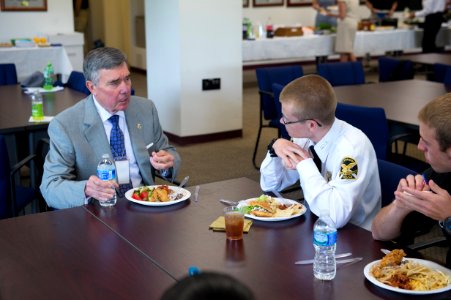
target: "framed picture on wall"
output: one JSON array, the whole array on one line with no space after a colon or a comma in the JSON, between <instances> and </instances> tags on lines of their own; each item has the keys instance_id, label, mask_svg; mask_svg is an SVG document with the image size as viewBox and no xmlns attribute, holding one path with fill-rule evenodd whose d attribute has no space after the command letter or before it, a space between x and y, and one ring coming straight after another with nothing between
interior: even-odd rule
<instances>
[{"instance_id":1,"label":"framed picture on wall","mask_svg":"<svg viewBox=\"0 0 451 300\"><path fill-rule=\"evenodd\" d=\"M253 6L256 7L273 6L283 6L284 4L284 0L253 0Z\"/></svg>"},{"instance_id":2,"label":"framed picture on wall","mask_svg":"<svg viewBox=\"0 0 451 300\"><path fill-rule=\"evenodd\" d=\"M312 1L310 0L287 0L287 6L308 6L312 5Z\"/></svg>"},{"instance_id":3,"label":"framed picture on wall","mask_svg":"<svg viewBox=\"0 0 451 300\"><path fill-rule=\"evenodd\" d=\"M2 11L47 11L47 0L30 0L26 1L16 0L0 0L0 7Z\"/></svg>"},{"instance_id":4,"label":"framed picture on wall","mask_svg":"<svg viewBox=\"0 0 451 300\"><path fill-rule=\"evenodd\" d=\"M243 0L243 7L249 7L249 0Z\"/></svg>"}]
</instances>

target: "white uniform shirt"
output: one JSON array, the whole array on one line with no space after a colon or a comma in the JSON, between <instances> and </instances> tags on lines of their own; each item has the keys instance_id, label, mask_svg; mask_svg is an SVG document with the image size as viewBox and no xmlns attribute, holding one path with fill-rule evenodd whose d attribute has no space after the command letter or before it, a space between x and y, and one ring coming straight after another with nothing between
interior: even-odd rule
<instances>
[{"instance_id":1,"label":"white uniform shirt","mask_svg":"<svg viewBox=\"0 0 451 300\"><path fill-rule=\"evenodd\" d=\"M424 17L430 14L441 12L445 11L447 0L423 0L422 3L422 10L415 12L415 17Z\"/></svg>"},{"instance_id":2,"label":"white uniform shirt","mask_svg":"<svg viewBox=\"0 0 451 300\"><path fill-rule=\"evenodd\" d=\"M296 166L297 170L288 170L283 167L281 159L277 157L271 157L268 153L261 166L261 187L263 191L281 190L293 184L299 179L305 198L311 211L318 216L322 210L326 210L339 229L349 222L370 230L372 220L381 207L381 189L376 155L372 144L363 132L343 121L336 119L328 133L316 144L314 148L322 162L321 174L312 159L303 160ZM306 149L314 143L308 139L294 139L295 143ZM351 164L357 163L357 171L349 165L343 166L344 158L351 158L344 161ZM349 177L353 179L347 179L342 177Z\"/></svg>"}]
</instances>

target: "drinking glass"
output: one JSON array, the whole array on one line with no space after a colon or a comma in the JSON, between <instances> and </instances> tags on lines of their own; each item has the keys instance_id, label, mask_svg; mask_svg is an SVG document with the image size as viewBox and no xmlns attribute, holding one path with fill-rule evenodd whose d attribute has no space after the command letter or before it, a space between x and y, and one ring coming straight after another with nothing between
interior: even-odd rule
<instances>
[{"instance_id":1,"label":"drinking glass","mask_svg":"<svg viewBox=\"0 0 451 300\"><path fill-rule=\"evenodd\" d=\"M243 237L244 215L237 206L230 206L224 208L224 215L225 221L226 235L227 239L232 240L241 240Z\"/></svg>"}]
</instances>

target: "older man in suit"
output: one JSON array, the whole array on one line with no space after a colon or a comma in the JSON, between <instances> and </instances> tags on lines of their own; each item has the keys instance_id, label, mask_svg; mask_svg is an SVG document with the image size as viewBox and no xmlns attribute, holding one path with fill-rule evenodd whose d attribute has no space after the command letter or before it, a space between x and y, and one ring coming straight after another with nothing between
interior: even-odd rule
<instances>
[{"instance_id":1,"label":"older man in suit","mask_svg":"<svg viewBox=\"0 0 451 300\"><path fill-rule=\"evenodd\" d=\"M92 197L102 202L110 199L118 188L120 197L123 189L144 185L153 184L152 167L168 177L175 178L176 172L180 164L180 158L174 147L169 145L160 125L156 108L151 100L139 97L131 96L131 78L125 56L117 49L107 47L92 50L85 59L83 67L87 86L91 93L88 97L56 116L49 125L50 147L44 166L44 173L41 186L41 191L48 205L55 208L67 208L86 204ZM114 158L117 166L121 161L120 176L130 183L121 186L115 182L102 181L95 174L98 163L105 152ZM123 135L122 152L118 156L110 140L118 131ZM146 145L154 145L149 156ZM113 134L113 128L121 128Z\"/></svg>"}]
</instances>

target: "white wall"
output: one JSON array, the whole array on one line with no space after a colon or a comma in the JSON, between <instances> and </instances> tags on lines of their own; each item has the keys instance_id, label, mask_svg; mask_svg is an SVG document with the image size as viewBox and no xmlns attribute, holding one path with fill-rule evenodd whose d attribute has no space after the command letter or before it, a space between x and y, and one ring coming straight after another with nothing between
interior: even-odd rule
<instances>
[{"instance_id":1,"label":"white wall","mask_svg":"<svg viewBox=\"0 0 451 300\"><path fill-rule=\"evenodd\" d=\"M32 38L35 36L45 36L49 34L64 33L70 33L74 32L74 18L73 13L72 0L47 0L47 11L27 12L0 11L0 42L7 42L12 38Z\"/></svg>"},{"instance_id":2,"label":"white wall","mask_svg":"<svg viewBox=\"0 0 451 300\"><path fill-rule=\"evenodd\" d=\"M194 1L182 0L146 0L146 36L147 48L148 96L156 103L164 130L180 137L208 134L242 129L242 65L241 44L242 0L198 0ZM203 78L221 78L221 90L205 91L201 90Z\"/></svg>"}]
</instances>

